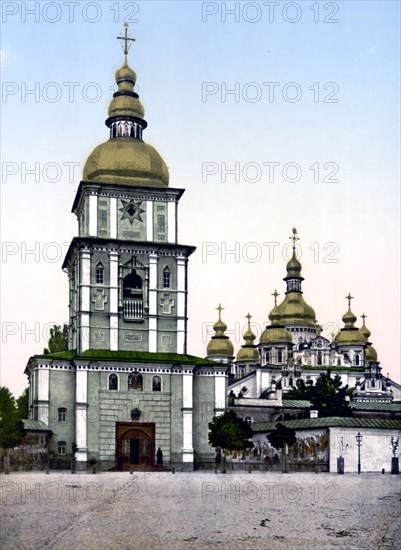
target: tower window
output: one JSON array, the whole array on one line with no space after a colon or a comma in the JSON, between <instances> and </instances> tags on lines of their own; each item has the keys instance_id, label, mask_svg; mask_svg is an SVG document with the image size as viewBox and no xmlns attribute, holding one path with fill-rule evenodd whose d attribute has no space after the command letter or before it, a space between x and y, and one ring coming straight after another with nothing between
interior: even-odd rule
<instances>
[{"instance_id":1,"label":"tower window","mask_svg":"<svg viewBox=\"0 0 401 550\"><path fill-rule=\"evenodd\" d=\"M67 409L63 407L58 409L58 421L61 422L66 422L67 420Z\"/></svg>"},{"instance_id":2,"label":"tower window","mask_svg":"<svg viewBox=\"0 0 401 550\"><path fill-rule=\"evenodd\" d=\"M117 375L113 373L114 374L110 374L109 379L109 390L118 390L118 379Z\"/></svg>"},{"instance_id":3,"label":"tower window","mask_svg":"<svg viewBox=\"0 0 401 550\"><path fill-rule=\"evenodd\" d=\"M57 444L57 453L60 455L65 455L66 453L66 442L64 441L59 441Z\"/></svg>"},{"instance_id":4,"label":"tower window","mask_svg":"<svg viewBox=\"0 0 401 550\"><path fill-rule=\"evenodd\" d=\"M266 351L266 363L269 363L270 361L270 352L268 351Z\"/></svg>"},{"instance_id":5,"label":"tower window","mask_svg":"<svg viewBox=\"0 0 401 550\"><path fill-rule=\"evenodd\" d=\"M358 366L360 365L360 356L359 354L355 354L355 365Z\"/></svg>"},{"instance_id":6,"label":"tower window","mask_svg":"<svg viewBox=\"0 0 401 550\"><path fill-rule=\"evenodd\" d=\"M317 365L320 366L322 365L322 352L320 351L318 351L317 356Z\"/></svg>"},{"instance_id":7,"label":"tower window","mask_svg":"<svg viewBox=\"0 0 401 550\"><path fill-rule=\"evenodd\" d=\"M170 267L165 267L163 271L163 287L166 288L170 288L171 284L171 270L168 268Z\"/></svg>"},{"instance_id":8,"label":"tower window","mask_svg":"<svg viewBox=\"0 0 401 550\"><path fill-rule=\"evenodd\" d=\"M142 375L138 372L134 372L129 374L128 379L128 390L131 390L142 391L143 387L143 379Z\"/></svg>"},{"instance_id":9,"label":"tower window","mask_svg":"<svg viewBox=\"0 0 401 550\"><path fill-rule=\"evenodd\" d=\"M152 380L152 391L159 392L161 391L161 378L158 376L154 376Z\"/></svg>"},{"instance_id":10,"label":"tower window","mask_svg":"<svg viewBox=\"0 0 401 550\"><path fill-rule=\"evenodd\" d=\"M103 263L98 263L96 267L96 283L101 284L105 283L104 282L104 268L102 264Z\"/></svg>"},{"instance_id":11,"label":"tower window","mask_svg":"<svg viewBox=\"0 0 401 550\"><path fill-rule=\"evenodd\" d=\"M282 351L278 351L277 355L277 359L278 363L282 363L283 358L283 354Z\"/></svg>"}]
</instances>

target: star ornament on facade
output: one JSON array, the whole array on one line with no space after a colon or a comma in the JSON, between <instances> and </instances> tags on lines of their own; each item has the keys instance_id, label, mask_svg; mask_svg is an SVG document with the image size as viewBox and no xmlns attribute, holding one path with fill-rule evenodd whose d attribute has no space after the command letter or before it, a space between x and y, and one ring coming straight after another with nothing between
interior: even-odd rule
<instances>
[{"instance_id":1,"label":"star ornament on facade","mask_svg":"<svg viewBox=\"0 0 401 550\"><path fill-rule=\"evenodd\" d=\"M146 211L141 208L142 201L136 202L132 200L128 201L121 200L123 205L119 210L123 213L122 214L121 220L128 219L131 225L133 224L136 219L140 222L143 222L142 215Z\"/></svg>"}]
</instances>

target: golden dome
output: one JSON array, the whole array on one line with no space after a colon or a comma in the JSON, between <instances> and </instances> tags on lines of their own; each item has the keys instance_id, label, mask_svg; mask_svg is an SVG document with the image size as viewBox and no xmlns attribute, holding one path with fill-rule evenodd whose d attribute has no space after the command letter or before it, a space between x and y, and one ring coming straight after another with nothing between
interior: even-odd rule
<instances>
[{"instance_id":1,"label":"golden dome","mask_svg":"<svg viewBox=\"0 0 401 550\"><path fill-rule=\"evenodd\" d=\"M125 61L122 67L115 72L115 79L118 84L121 81L127 81L132 82L133 85L135 85L137 77L135 71L130 68L127 62L128 61Z\"/></svg>"},{"instance_id":2,"label":"golden dome","mask_svg":"<svg viewBox=\"0 0 401 550\"><path fill-rule=\"evenodd\" d=\"M355 326L355 322L357 318L350 309L350 301L352 298L349 293L348 300L348 308L347 312L343 315L342 319L344 323L344 327L339 331L335 337L335 343L341 345L362 345L366 344L366 338L364 334Z\"/></svg>"},{"instance_id":3,"label":"golden dome","mask_svg":"<svg viewBox=\"0 0 401 550\"><path fill-rule=\"evenodd\" d=\"M287 270L287 278L301 278L301 274L302 266L296 256L295 247L293 249L293 253L292 257L287 264L286 268Z\"/></svg>"},{"instance_id":4,"label":"golden dome","mask_svg":"<svg viewBox=\"0 0 401 550\"><path fill-rule=\"evenodd\" d=\"M304 299L302 293L298 292L288 292L285 297L284 301L277 307L280 321L283 325L298 325L311 327L315 327L316 321L316 314L312 307L307 304Z\"/></svg>"},{"instance_id":5,"label":"golden dome","mask_svg":"<svg viewBox=\"0 0 401 550\"><path fill-rule=\"evenodd\" d=\"M218 321L214 324L213 328L215 331L215 335L211 339L207 346L207 357L234 357L234 348L228 336L225 335L225 333L227 326L221 319L221 310L223 309L220 304L218 308L219 312L219 317Z\"/></svg>"},{"instance_id":6,"label":"golden dome","mask_svg":"<svg viewBox=\"0 0 401 550\"><path fill-rule=\"evenodd\" d=\"M129 95L120 95L113 97L108 110L109 117L122 117L125 119L128 117L143 119L144 115L144 108L141 103L138 97L136 97Z\"/></svg>"},{"instance_id":7,"label":"golden dome","mask_svg":"<svg viewBox=\"0 0 401 550\"><path fill-rule=\"evenodd\" d=\"M365 358L367 362L376 362L378 361L378 357L377 352L373 346L369 344L365 352Z\"/></svg>"},{"instance_id":8,"label":"golden dome","mask_svg":"<svg viewBox=\"0 0 401 550\"><path fill-rule=\"evenodd\" d=\"M251 331L250 322L251 316L248 312L247 319L248 317L248 326L246 331L243 336L246 343L242 346L238 352L236 357L237 361L248 361L257 362L259 359L259 355L256 346L254 345L254 341L256 338L255 334Z\"/></svg>"},{"instance_id":9,"label":"golden dome","mask_svg":"<svg viewBox=\"0 0 401 550\"><path fill-rule=\"evenodd\" d=\"M293 344L292 336L289 330L285 327L277 326L270 325L264 330L260 338L260 344L266 344L271 345L269 344L284 343Z\"/></svg>"},{"instance_id":10,"label":"golden dome","mask_svg":"<svg viewBox=\"0 0 401 550\"><path fill-rule=\"evenodd\" d=\"M164 161L157 151L151 145L144 143L141 139L120 138L111 139L95 148L85 163L82 180L91 182L107 183L155 187L167 187L169 182L169 174L168 169Z\"/></svg>"}]
</instances>

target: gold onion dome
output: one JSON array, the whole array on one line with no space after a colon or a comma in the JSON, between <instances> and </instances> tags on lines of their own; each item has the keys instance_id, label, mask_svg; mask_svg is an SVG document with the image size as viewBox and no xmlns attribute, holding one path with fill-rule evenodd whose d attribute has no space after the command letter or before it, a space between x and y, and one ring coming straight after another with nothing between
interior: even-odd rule
<instances>
[{"instance_id":1,"label":"gold onion dome","mask_svg":"<svg viewBox=\"0 0 401 550\"><path fill-rule=\"evenodd\" d=\"M118 90L114 94L109 107L106 124L110 129L110 139L96 147L89 156L84 167L82 180L90 182L118 184L146 187L167 187L169 183L169 174L167 166L156 149L142 140L142 131L147 128L147 123L144 119L144 109L134 88L136 81L136 74L129 66L127 62L127 44L124 52L126 57L123 65L115 74ZM126 27L126 36L120 38L126 41L134 39L128 39Z\"/></svg>"},{"instance_id":2,"label":"gold onion dome","mask_svg":"<svg viewBox=\"0 0 401 550\"><path fill-rule=\"evenodd\" d=\"M366 337L355 325L357 318L353 313L350 308L350 303L353 298L352 298L350 294L346 298L348 301L348 308L347 312L343 315L342 320L344 323L344 327L339 331L335 337L335 343L341 345L366 345Z\"/></svg>"},{"instance_id":3,"label":"gold onion dome","mask_svg":"<svg viewBox=\"0 0 401 550\"><path fill-rule=\"evenodd\" d=\"M367 362L377 362L378 360L378 356L377 352L374 347L370 344L368 344L368 346L366 349L365 354L365 358Z\"/></svg>"},{"instance_id":4,"label":"gold onion dome","mask_svg":"<svg viewBox=\"0 0 401 550\"><path fill-rule=\"evenodd\" d=\"M363 324L361 328L359 330L361 334L365 337L367 343L369 342L369 338L371 335L371 334L370 330L366 327L365 320L366 317L364 313L361 317L363 318Z\"/></svg>"},{"instance_id":5,"label":"gold onion dome","mask_svg":"<svg viewBox=\"0 0 401 550\"><path fill-rule=\"evenodd\" d=\"M280 323L281 317L279 310L277 306L277 298L278 294L276 290L273 294L275 302L275 304L273 308L270 312L268 317L271 322L270 326L267 326L261 335L259 343L262 344L287 343L292 344L293 342L292 336L289 330L284 326Z\"/></svg>"},{"instance_id":6,"label":"gold onion dome","mask_svg":"<svg viewBox=\"0 0 401 550\"><path fill-rule=\"evenodd\" d=\"M238 352L237 357L236 356L237 361L250 361L254 362L259 360L259 355L256 346L253 344L256 338L255 334L251 331L250 322L251 316L248 312L247 319L248 317L248 326L246 331L243 336L245 343Z\"/></svg>"},{"instance_id":7,"label":"gold onion dome","mask_svg":"<svg viewBox=\"0 0 401 550\"><path fill-rule=\"evenodd\" d=\"M225 333L227 326L221 319L221 312L223 308L219 305L218 309L219 313L218 321L214 324L213 328L215 332L207 346L207 357L234 357L234 348L228 336L225 335Z\"/></svg>"}]
</instances>

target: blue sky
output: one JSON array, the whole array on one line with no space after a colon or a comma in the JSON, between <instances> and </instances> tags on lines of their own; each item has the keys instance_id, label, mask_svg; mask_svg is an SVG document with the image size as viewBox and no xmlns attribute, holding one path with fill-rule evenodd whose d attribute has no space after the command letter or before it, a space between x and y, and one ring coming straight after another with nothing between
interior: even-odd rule
<instances>
[{"instance_id":1,"label":"blue sky","mask_svg":"<svg viewBox=\"0 0 401 550\"><path fill-rule=\"evenodd\" d=\"M384 371L399 381L399 133L399 71L400 67L399 2L319 2L319 22L314 2L280 2L270 23L265 2L225 2L227 9L237 9L237 16L224 14L224 2L120 2L118 15L115 2L80 2L70 23L66 2L40 2L36 16L23 13L23 3L2 3L2 206L2 382L18 395L26 385L23 370L29 355L43 351L47 323L67 321L67 277L61 270L62 256L78 227L70 211L84 162L93 148L109 137L104 122L114 87L114 71L123 63L122 47L115 38L121 33L124 16L138 21L129 24L136 39L128 58L138 75L138 89L149 125L143 138L157 148L170 168L170 186L187 188L180 204L179 241L198 246L190 262L189 339L191 353L204 356L206 329L217 318L215 308L221 301L236 350L242 343L240 336L248 310L259 333L273 304L270 294L277 288L283 298L285 262L282 251L295 225L301 238L305 298L314 308L328 336L334 325L341 327L348 291L355 297L351 308L359 317L364 311ZM268 257L266 242L280 242L273 259ZM279 163L273 182L269 181L267 163ZM239 178L229 174L222 178L223 168L239 170ZM336 182L323 182L337 166ZM34 167L38 163L39 177L23 172ZM275 83L272 102L265 83ZM221 253L237 247L239 257ZM201 95L207 83L215 95ZM324 23L323 18L339 19L337 23ZM291 102L295 92L302 94L299 101ZM25 255L26 249L35 249L39 254ZM331 91L336 102L325 102ZM24 92L36 88L39 97ZM224 87L239 93L224 95ZM302 170L298 182L289 181ZM206 256L205 249L218 251Z\"/></svg>"}]
</instances>

